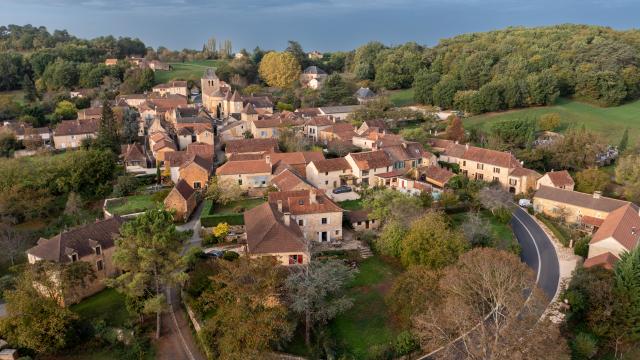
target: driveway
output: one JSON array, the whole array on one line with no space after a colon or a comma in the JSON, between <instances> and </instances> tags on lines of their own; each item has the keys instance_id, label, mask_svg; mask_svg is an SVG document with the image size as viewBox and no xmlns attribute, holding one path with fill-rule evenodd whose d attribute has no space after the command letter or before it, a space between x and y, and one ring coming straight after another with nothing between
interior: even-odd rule
<instances>
[{"instance_id":1,"label":"driveway","mask_svg":"<svg viewBox=\"0 0 640 360\"><path fill-rule=\"evenodd\" d=\"M327 191L327 193L326 193L333 201L338 202L349 200L356 200L360 198L359 194L353 191L346 193L335 194L331 191Z\"/></svg>"},{"instance_id":2,"label":"driveway","mask_svg":"<svg viewBox=\"0 0 640 360\"><path fill-rule=\"evenodd\" d=\"M202 240L200 236L200 217L203 210L204 204L204 200L196 209L191 216L189 221L184 224L176 226L179 231L193 230L193 236L185 242L182 254L185 254L188 249L194 247L201 246Z\"/></svg>"}]
</instances>

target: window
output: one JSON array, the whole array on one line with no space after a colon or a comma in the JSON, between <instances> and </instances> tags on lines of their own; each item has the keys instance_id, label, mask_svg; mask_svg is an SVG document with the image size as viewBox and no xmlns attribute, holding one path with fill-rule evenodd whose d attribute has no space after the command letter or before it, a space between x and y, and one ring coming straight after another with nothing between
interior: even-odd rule
<instances>
[{"instance_id":1,"label":"window","mask_svg":"<svg viewBox=\"0 0 640 360\"><path fill-rule=\"evenodd\" d=\"M361 225L361 221L358 221L357 224L358 226Z\"/></svg>"},{"instance_id":2,"label":"window","mask_svg":"<svg viewBox=\"0 0 640 360\"><path fill-rule=\"evenodd\" d=\"M325 172L325 176L328 176L328 172Z\"/></svg>"},{"instance_id":3,"label":"window","mask_svg":"<svg viewBox=\"0 0 640 360\"><path fill-rule=\"evenodd\" d=\"M476 174L476 179L479 180L483 180L483 174L478 174L480 173Z\"/></svg>"},{"instance_id":4,"label":"window","mask_svg":"<svg viewBox=\"0 0 640 360\"><path fill-rule=\"evenodd\" d=\"M509 179L509 184L512 185L517 185L517 180L515 179Z\"/></svg>"},{"instance_id":5,"label":"window","mask_svg":"<svg viewBox=\"0 0 640 360\"><path fill-rule=\"evenodd\" d=\"M499 179L499 178L494 176L493 179L493 181L497 182Z\"/></svg>"},{"instance_id":6,"label":"window","mask_svg":"<svg viewBox=\"0 0 640 360\"><path fill-rule=\"evenodd\" d=\"M362 184L370 185L369 184L369 180L368 178L364 178L363 180L362 178Z\"/></svg>"},{"instance_id":7,"label":"window","mask_svg":"<svg viewBox=\"0 0 640 360\"><path fill-rule=\"evenodd\" d=\"M327 179L325 182L325 185L328 185L329 183L329 182Z\"/></svg>"},{"instance_id":8,"label":"window","mask_svg":"<svg viewBox=\"0 0 640 360\"><path fill-rule=\"evenodd\" d=\"M103 260L98 260L96 264L96 265L98 271L102 271L104 269Z\"/></svg>"},{"instance_id":9,"label":"window","mask_svg":"<svg viewBox=\"0 0 640 360\"><path fill-rule=\"evenodd\" d=\"M239 185L243 185L243 183L242 179L238 179L238 183Z\"/></svg>"},{"instance_id":10,"label":"window","mask_svg":"<svg viewBox=\"0 0 640 360\"><path fill-rule=\"evenodd\" d=\"M500 168L496 167L494 167L493 170L494 173L498 173L499 175L500 171Z\"/></svg>"},{"instance_id":11,"label":"window","mask_svg":"<svg viewBox=\"0 0 640 360\"><path fill-rule=\"evenodd\" d=\"M196 189L200 189L201 187L201 183L199 181L195 181L197 182L194 182L194 184L193 188Z\"/></svg>"},{"instance_id":12,"label":"window","mask_svg":"<svg viewBox=\"0 0 640 360\"><path fill-rule=\"evenodd\" d=\"M266 131L261 131L260 133L261 137L266 137Z\"/></svg>"},{"instance_id":13,"label":"window","mask_svg":"<svg viewBox=\"0 0 640 360\"><path fill-rule=\"evenodd\" d=\"M368 176L369 174L369 170L363 170L362 173L363 178L364 176Z\"/></svg>"},{"instance_id":14,"label":"window","mask_svg":"<svg viewBox=\"0 0 640 360\"><path fill-rule=\"evenodd\" d=\"M305 225L304 224L304 220L303 219L299 219L298 221L298 225L301 226Z\"/></svg>"},{"instance_id":15,"label":"window","mask_svg":"<svg viewBox=\"0 0 640 360\"><path fill-rule=\"evenodd\" d=\"M328 224L328 218L321 218L321 224Z\"/></svg>"},{"instance_id":16,"label":"window","mask_svg":"<svg viewBox=\"0 0 640 360\"><path fill-rule=\"evenodd\" d=\"M483 170L484 164L478 163L477 165L477 169L482 170Z\"/></svg>"},{"instance_id":17,"label":"window","mask_svg":"<svg viewBox=\"0 0 640 360\"><path fill-rule=\"evenodd\" d=\"M289 258L289 265L300 264L304 263L303 262L303 255L301 254L299 255L290 255Z\"/></svg>"},{"instance_id":18,"label":"window","mask_svg":"<svg viewBox=\"0 0 640 360\"><path fill-rule=\"evenodd\" d=\"M339 232L341 231L337 230L335 232L336 235L339 235Z\"/></svg>"},{"instance_id":19,"label":"window","mask_svg":"<svg viewBox=\"0 0 640 360\"><path fill-rule=\"evenodd\" d=\"M95 250L96 255L101 255L101 246L99 245L94 248Z\"/></svg>"},{"instance_id":20,"label":"window","mask_svg":"<svg viewBox=\"0 0 640 360\"><path fill-rule=\"evenodd\" d=\"M304 205L304 200L302 199L301 198L298 202L299 205Z\"/></svg>"},{"instance_id":21,"label":"window","mask_svg":"<svg viewBox=\"0 0 640 360\"><path fill-rule=\"evenodd\" d=\"M464 166L466 166L466 161L463 161L462 164Z\"/></svg>"}]
</instances>

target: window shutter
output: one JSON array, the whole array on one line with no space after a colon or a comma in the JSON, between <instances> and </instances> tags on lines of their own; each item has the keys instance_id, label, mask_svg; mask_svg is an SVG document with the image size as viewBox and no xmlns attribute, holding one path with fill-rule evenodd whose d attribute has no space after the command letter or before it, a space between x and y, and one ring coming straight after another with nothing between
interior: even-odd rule
<instances>
[{"instance_id":1,"label":"window shutter","mask_svg":"<svg viewBox=\"0 0 640 360\"><path fill-rule=\"evenodd\" d=\"M298 263L301 264L303 263L303 255L298 255Z\"/></svg>"}]
</instances>

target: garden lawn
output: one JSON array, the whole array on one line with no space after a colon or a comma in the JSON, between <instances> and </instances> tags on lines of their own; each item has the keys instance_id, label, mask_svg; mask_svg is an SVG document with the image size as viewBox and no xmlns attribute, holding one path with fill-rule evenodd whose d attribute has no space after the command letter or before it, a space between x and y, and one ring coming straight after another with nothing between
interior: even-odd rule
<instances>
[{"instance_id":1,"label":"garden lawn","mask_svg":"<svg viewBox=\"0 0 640 360\"><path fill-rule=\"evenodd\" d=\"M564 131L572 125L583 126L599 134L612 145L618 145L625 128L629 127L629 143L632 144L640 141L640 100L615 107L603 108L574 100L562 98L557 101L555 105L546 107L538 107L484 114L467 118L462 121L467 129L476 128L488 130L491 124L500 120L512 120L530 117L536 119L545 114L552 113L560 113L561 121L561 131Z\"/></svg>"},{"instance_id":2,"label":"garden lawn","mask_svg":"<svg viewBox=\"0 0 640 360\"><path fill-rule=\"evenodd\" d=\"M264 198L252 198L250 199L244 199L229 203L229 204L222 206L212 207L214 213L219 214L229 214L242 213L255 207L265 202Z\"/></svg>"},{"instance_id":3,"label":"garden lawn","mask_svg":"<svg viewBox=\"0 0 640 360\"><path fill-rule=\"evenodd\" d=\"M81 318L89 321L104 320L108 326L120 327L125 325L130 318L130 315L126 309L125 302L125 297L112 288L108 288L90 297L85 299L79 303L71 306L71 310L79 314Z\"/></svg>"},{"instance_id":4,"label":"garden lawn","mask_svg":"<svg viewBox=\"0 0 640 360\"><path fill-rule=\"evenodd\" d=\"M487 210L482 210L480 213L481 217L487 221L493 233L494 238L496 241L496 247L500 249L510 251L510 250L517 251L519 255L519 246L515 238L512 230L510 226L499 221ZM461 228L461 224L465 221L468 212L452 214L448 215L454 228L459 229Z\"/></svg>"},{"instance_id":5,"label":"garden lawn","mask_svg":"<svg viewBox=\"0 0 640 360\"><path fill-rule=\"evenodd\" d=\"M397 107L407 106L415 104L414 97L414 89L408 89L392 91L389 93L389 99L392 104Z\"/></svg>"},{"instance_id":6,"label":"garden lawn","mask_svg":"<svg viewBox=\"0 0 640 360\"><path fill-rule=\"evenodd\" d=\"M394 341L397 335L403 330L395 327L384 299L386 293L394 280L401 271L399 267L386 262L379 257L375 256L360 262L359 272L351 284L348 293L354 300L354 304L351 309L335 318L330 324L330 328L337 343L341 344L343 349L355 358L360 359L369 359L373 357L372 348L389 345Z\"/></svg>"},{"instance_id":7,"label":"garden lawn","mask_svg":"<svg viewBox=\"0 0 640 360\"><path fill-rule=\"evenodd\" d=\"M222 60L202 60L198 61L179 63L168 63L172 66L173 70L169 71L155 71L155 83L163 83L174 80L191 80L199 84L199 82L206 68L218 66L225 62Z\"/></svg>"},{"instance_id":8,"label":"garden lawn","mask_svg":"<svg viewBox=\"0 0 640 360\"><path fill-rule=\"evenodd\" d=\"M139 212L143 212L147 210L155 209L161 206L161 203L154 201L151 194L143 194L141 195L135 195L123 198L123 202L119 204L117 203L115 204L111 203L107 208L108 211L115 215L122 215L131 214Z\"/></svg>"},{"instance_id":9,"label":"garden lawn","mask_svg":"<svg viewBox=\"0 0 640 360\"><path fill-rule=\"evenodd\" d=\"M227 204L223 206L212 204L211 200L206 200L201 216L201 224L205 227L213 227L224 221L230 225L240 225L244 224L243 213L265 202L264 198L252 198L250 199L244 199Z\"/></svg>"}]
</instances>

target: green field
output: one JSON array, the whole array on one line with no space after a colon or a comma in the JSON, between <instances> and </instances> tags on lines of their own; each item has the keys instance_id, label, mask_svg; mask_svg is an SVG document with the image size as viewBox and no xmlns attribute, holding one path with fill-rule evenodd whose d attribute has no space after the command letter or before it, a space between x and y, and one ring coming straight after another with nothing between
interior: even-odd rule
<instances>
[{"instance_id":1,"label":"green field","mask_svg":"<svg viewBox=\"0 0 640 360\"><path fill-rule=\"evenodd\" d=\"M81 318L91 321L104 320L108 326L122 327L127 324L131 317L126 309L125 302L125 297L112 288L108 288L90 297L85 299L79 303L71 306L71 310L79 314Z\"/></svg>"},{"instance_id":2,"label":"green field","mask_svg":"<svg viewBox=\"0 0 640 360\"><path fill-rule=\"evenodd\" d=\"M400 272L399 268L384 261L378 257L370 257L359 264L359 272L351 284L349 295L355 300L352 308L337 317L329 324L335 338L349 354L358 359L373 359L375 349L393 342L398 334L403 330L395 326L391 315L384 300L385 295L394 280Z\"/></svg>"},{"instance_id":3,"label":"green field","mask_svg":"<svg viewBox=\"0 0 640 360\"><path fill-rule=\"evenodd\" d=\"M159 208L161 205L160 203L155 201L152 195L148 194L144 194L140 195L136 195L130 196L124 198L120 201L116 202L111 202L107 208L108 211L115 215L123 215L136 213L141 212L148 210Z\"/></svg>"},{"instance_id":4,"label":"green field","mask_svg":"<svg viewBox=\"0 0 640 360\"><path fill-rule=\"evenodd\" d=\"M342 209L351 211L362 210L363 208L363 204L362 206L363 199L358 199L356 200L346 200L338 203L338 204Z\"/></svg>"},{"instance_id":5,"label":"green field","mask_svg":"<svg viewBox=\"0 0 640 360\"><path fill-rule=\"evenodd\" d=\"M558 100L555 106L540 107L515 110L498 113L489 113L471 117L463 120L466 129L473 128L488 129L491 123L500 120L510 120L528 117L536 118L549 113L558 113L561 117L561 131L573 126L585 126L601 135L605 140L614 145L618 144L626 127L629 127L630 144L640 140L640 100L616 107L604 108L564 98Z\"/></svg>"},{"instance_id":6,"label":"green field","mask_svg":"<svg viewBox=\"0 0 640 360\"><path fill-rule=\"evenodd\" d=\"M199 83L205 69L209 67L214 67L219 66L224 60L201 60L197 61L180 63L168 63L172 66L173 70L169 71L159 71L155 72L155 83L162 83L174 80L191 80Z\"/></svg>"},{"instance_id":7,"label":"green field","mask_svg":"<svg viewBox=\"0 0 640 360\"><path fill-rule=\"evenodd\" d=\"M406 89L402 90L392 91L389 94L389 99L393 105L398 107L411 105L415 103L413 98L414 96L414 91L411 87L411 89Z\"/></svg>"}]
</instances>

